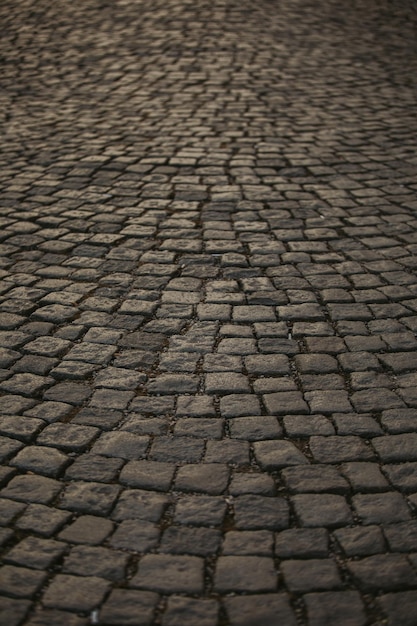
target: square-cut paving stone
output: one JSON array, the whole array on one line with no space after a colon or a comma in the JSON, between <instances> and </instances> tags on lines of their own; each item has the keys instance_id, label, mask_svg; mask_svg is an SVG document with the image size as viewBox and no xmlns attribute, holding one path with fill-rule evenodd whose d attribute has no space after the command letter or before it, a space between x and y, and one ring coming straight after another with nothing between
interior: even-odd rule
<instances>
[{"instance_id":1,"label":"square-cut paving stone","mask_svg":"<svg viewBox=\"0 0 417 626\"><path fill-rule=\"evenodd\" d=\"M41 429L45 426L45 422L39 419L23 416L3 415L5 416L0 416L0 435L7 436L23 441L26 443L30 442Z\"/></svg>"},{"instance_id":2,"label":"square-cut paving stone","mask_svg":"<svg viewBox=\"0 0 417 626\"><path fill-rule=\"evenodd\" d=\"M280 440L266 440L255 442L253 446L256 460L263 469L272 470L295 465L303 465L309 463L308 459L306 458L294 444L288 441Z\"/></svg>"},{"instance_id":3,"label":"square-cut paving stone","mask_svg":"<svg viewBox=\"0 0 417 626\"><path fill-rule=\"evenodd\" d=\"M62 489L64 485L58 481L47 477L27 474L15 476L2 491L2 496L14 500L33 503L47 504L54 500Z\"/></svg>"},{"instance_id":4,"label":"square-cut paving stone","mask_svg":"<svg viewBox=\"0 0 417 626\"><path fill-rule=\"evenodd\" d=\"M95 482L76 481L72 482L67 485L59 503L59 507L82 513L94 515L104 516L109 514L120 492L120 488L118 485Z\"/></svg>"},{"instance_id":5,"label":"square-cut paving stone","mask_svg":"<svg viewBox=\"0 0 417 626\"><path fill-rule=\"evenodd\" d=\"M282 530L289 527L289 506L285 499L280 497L269 497L252 494L246 494L235 497L233 502L235 517L235 526L237 529L248 530L268 529L269 530Z\"/></svg>"},{"instance_id":6,"label":"square-cut paving stone","mask_svg":"<svg viewBox=\"0 0 417 626\"><path fill-rule=\"evenodd\" d=\"M101 547L83 546L81 545L72 547L70 553L65 559L62 568L62 573L84 576L96 576L114 581L119 581L124 579L129 556L128 554L107 548Z\"/></svg>"},{"instance_id":7,"label":"square-cut paving stone","mask_svg":"<svg viewBox=\"0 0 417 626\"><path fill-rule=\"evenodd\" d=\"M348 394L346 391L339 389L335 389L331 390L324 390L308 391L303 395L308 404L312 413L326 414L338 412L343 412L350 413L352 410L352 406L349 400Z\"/></svg>"},{"instance_id":8,"label":"square-cut paving stone","mask_svg":"<svg viewBox=\"0 0 417 626\"><path fill-rule=\"evenodd\" d=\"M85 576L81 577L67 574L57 574L46 591L43 597L43 604L47 607L56 608L76 612L91 611L101 603L110 588L111 583L103 578L93 576L89 577Z\"/></svg>"},{"instance_id":9,"label":"square-cut paving stone","mask_svg":"<svg viewBox=\"0 0 417 626\"><path fill-rule=\"evenodd\" d=\"M303 397L302 393L297 391L282 391L284 392L279 392L264 394L263 397L268 413L276 415L297 414L301 414L310 412L308 406Z\"/></svg>"},{"instance_id":10,"label":"square-cut paving stone","mask_svg":"<svg viewBox=\"0 0 417 626\"><path fill-rule=\"evenodd\" d=\"M130 586L136 588L141 588L166 594L177 593L201 594L204 586L204 559L194 556L152 554L146 555L140 560L138 571L130 582Z\"/></svg>"},{"instance_id":11,"label":"square-cut paving stone","mask_svg":"<svg viewBox=\"0 0 417 626\"><path fill-rule=\"evenodd\" d=\"M219 607L217 601L213 599L197 599L178 596L169 596L166 609L162 619L162 626L195 626L196 623L200 626L217 626Z\"/></svg>"},{"instance_id":12,"label":"square-cut paving stone","mask_svg":"<svg viewBox=\"0 0 417 626\"><path fill-rule=\"evenodd\" d=\"M381 411L387 409L406 407L404 401L393 391L379 387L377 390L372 388L354 392L351 397L351 401L357 412L368 412Z\"/></svg>"},{"instance_id":13,"label":"square-cut paving stone","mask_svg":"<svg viewBox=\"0 0 417 626\"><path fill-rule=\"evenodd\" d=\"M288 436L299 438L307 438L313 435L322 435L326 436L335 434L335 430L333 425L329 418L322 415L313 415L309 416L303 415L288 415L283 418L284 429Z\"/></svg>"},{"instance_id":14,"label":"square-cut paving stone","mask_svg":"<svg viewBox=\"0 0 417 626\"><path fill-rule=\"evenodd\" d=\"M335 414L332 416L335 424L338 435L355 435L365 437L372 437L383 434L383 430L377 421L370 414L362 414L358 415L350 413L351 414Z\"/></svg>"},{"instance_id":15,"label":"square-cut paving stone","mask_svg":"<svg viewBox=\"0 0 417 626\"><path fill-rule=\"evenodd\" d=\"M384 465L382 469L392 485L397 489L405 493L417 491L417 462L411 462L409 463L404 463L392 465Z\"/></svg>"},{"instance_id":16,"label":"square-cut paving stone","mask_svg":"<svg viewBox=\"0 0 417 626\"><path fill-rule=\"evenodd\" d=\"M217 527L221 525L225 516L227 506L225 500L219 496L192 495L181 497L176 504L174 515L174 523L186 525L205 526L212 526Z\"/></svg>"},{"instance_id":17,"label":"square-cut paving stone","mask_svg":"<svg viewBox=\"0 0 417 626\"><path fill-rule=\"evenodd\" d=\"M149 456L151 460L166 462L182 462L195 463L200 461L204 453L205 444L203 439L184 437L161 436L154 439Z\"/></svg>"},{"instance_id":18,"label":"square-cut paving stone","mask_svg":"<svg viewBox=\"0 0 417 626\"><path fill-rule=\"evenodd\" d=\"M20 394L26 396L36 395L44 389L50 386L55 382L53 378L29 373L19 373L15 374L10 378L0 383L0 390L16 394Z\"/></svg>"},{"instance_id":19,"label":"square-cut paving stone","mask_svg":"<svg viewBox=\"0 0 417 626\"><path fill-rule=\"evenodd\" d=\"M291 498L293 504L295 508L295 512L301 526L306 527L333 527L348 526L352 521L352 513L343 496L330 494L297 494Z\"/></svg>"},{"instance_id":20,"label":"square-cut paving stone","mask_svg":"<svg viewBox=\"0 0 417 626\"><path fill-rule=\"evenodd\" d=\"M333 533L343 550L348 557L369 556L375 554L386 552L386 546L381 528L377 526L370 525L363 527L362 526L351 528L340 528L333 531Z\"/></svg>"},{"instance_id":21,"label":"square-cut paving stone","mask_svg":"<svg viewBox=\"0 0 417 626\"><path fill-rule=\"evenodd\" d=\"M82 405L88 399L92 392L90 388L83 383L75 382L61 382L46 390L43 395L44 400L58 402L66 403L77 406Z\"/></svg>"},{"instance_id":22,"label":"square-cut paving stone","mask_svg":"<svg viewBox=\"0 0 417 626\"><path fill-rule=\"evenodd\" d=\"M249 465L250 461L250 452L248 442L224 438L219 441L207 441L206 452L204 460L209 463L225 463L235 465Z\"/></svg>"},{"instance_id":23,"label":"square-cut paving stone","mask_svg":"<svg viewBox=\"0 0 417 626\"><path fill-rule=\"evenodd\" d=\"M282 559L289 558L300 558L304 559L325 558L328 556L329 548L329 534L327 530L323 528L296 528L283 530L275 535L275 551L277 556Z\"/></svg>"},{"instance_id":24,"label":"square-cut paving stone","mask_svg":"<svg viewBox=\"0 0 417 626\"><path fill-rule=\"evenodd\" d=\"M276 594L268 594L254 595L235 597L226 597L224 601L226 610L231 626L250 626L254 625L273 626L277 624L282 624L286 626L296 626L297 620L286 595L282 593Z\"/></svg>"},{"instance_id":25,"label":"square-cut paving stone","mask_svg":"<svg viewBox=\"0 0 417 626\"><path fill-rule=\"evenodd\" d=\"M226 465L219 463L204 463L199 465L195 464L188 464L179 468L175 481L175 489L181 491L201 492L212 495L219 495L224 492L228 484L229 476L229 470Z\"/></svg>"},{"instance_id":26,"label":"square-cut paving stone","mask_svg":"<svg viewBox=\"0 0 417 626\"><path fill-rule=\"evenodd\" d=\"M309 623L310 626L325 626L334 623L340 626L364 626L367 622L367 618L364 610L364 606L359 593L355 591L343 590L345 591L326 591L319 593L307 593L303 598L306 604Z\"/></svg>"},{"instance_id":27,"label":"square-cut paving stone","mask_svg":"<svg viewBox=\"0 0 417 626\"><path fill-rule=\"evenodd\" d=\"M279 424L277 418L270 416L250 416L246 417L235 418L228 421L228 426L231 438L253 441L278 439L282 437L282 429Z\"/></svg>"},{"instance_id":28,"label":"square-cut paving stone","mask_svg":"<svg viewBox=\"0 0 417 626\"><path fill-rule=\"evenodd\" d=\"M67 417L73 410L73 405L62 402L41 402L34 407L25 411L25 415L42 419L46 422L51 423Z\"/></svg>"},{"instance_id":29,"label":"square-cut paving stone","mask_svg":"<svg viewBox=\"0 0 417 626\"><path fill-rule=\"evenodd\" d=\"M146 379L146 375L140 372L136 372L130 369L114 367L107 367L107 368L98 373L94 381L95 387L105 387L122 390L133 390L137 388L139 384L144 382Z\"/></svg>"},{"instance_id":30,"label":"square-cut paving stone","mask_svg":"<svg viewBox=\"0 0 417 626\"><path fill-rule=\"evenodd\" d=\"M138 396L130 403L130 410L137 413L142 413L156 415L164 415L174 413L175 397L174 395L164 397L152 396Z\"/></svg>"},{"instance_id":31,"label":"square-cut paving stone","mask_svg":"<svg viewBox=\"0 0 417 626\"><path fill-rule=\"evenodd\" d=\"M51 304L39 308L34 312L32 316L34 320L39 320L53 323L54 324L62 324L75 318L80 311L75 307L58 304Z\"/></svg>"},{"instance_id":32,"label":"square-cut paving stone","mask_svg":"<svg viewBox=\"0 0 417 626\"><path fill-rule=\"evenodd\" d=\"M63 542L50 539L46 539L30 536L23 539L6 554L3 556L4 562L19 566L25 566L34 569L40 569L45 570L56 562L67 549L67 545Z\"/></svg>"},{"instance_id":33,"label":"square-cut paving stone","mask_svg":"<svg viewBox=\"0 0 417 626\"><path fill-rule=\"evenodd\" d=\"M102 456L115 457L130 460L136 460L145 456L147 448L149 444L149 436L139 436L128 432L112 431L107 433L102 434L100 438L95 442L91 450L93 454L97 454Z\"/></svg>"},{"instance_id":34,"label":"square-cut paving stone","mask_svg":"<svg viewBox=\"0 0 417 626\"><path fill-rule=\"evenodd\" d=\"M122 411L107 408L93 407L85 407L80 409L71 422L72 424L76 424L96 427L106 431L113 430L116 425L122 420L123 416Z\"/></svg>"},{"instance_id":35,"label":"square-cut paving stone","mask_svg":"<svg viewBox=\"0 0 417 626\"><path fill-rule=\"evenodd\" d=\"M222 550L222 554L227 555L242 556L246 555L263 556L272 556L273 550L273 533L267 530L243 531L239 531L231 530L225 534Z\"/></svg>"},{"instance_id":36,"label":"square-cut paving stone","mask_svg":"<svg viewBox=\"0 0 417 626\"><path fill-rule=\"evenodd\" d=\"M220 400L220 412L223 418L227 418L240 417L249 415L253 416L257 415L261 415L261 407L258 398L252 395L241 393L243 394L234 394L223 396Z\"/></svg>"},{"instance_id":37,"label":"square-cut paving stone","mask_svg":"<svg viewBox=\"0 0 417 626\"><path fill-rule=\"evenodd\" d=\"M169 417L166 418L162 417L142 417L141 415L129 413L129 416L119 427L121 431L131 432L138 435L149 435L153 436L166 434L168 432L169 424Z\"/></svg>"},{"instance_id":38,"label":"square-cut paving stone","mask_svg":"<svg viewBox=\"0 0 417 626\"><path fill-rule=\"evenodd\" d=\"M250 393L250 388L248 378L242 374L235 372L228 372L226 376L224 373L207 373L205 376L205 387L206 393L211 394Z\"/></svg>"},{"instance_id":39,"label":"square-cut paving stone","mask_svg":"<svg viewBox=\"0 0 417 626\"><path fill-rule=\"evenodd\" d=\"M160 371L179 373L182 372L191 374L195 372L199 358L199 355L195 353L186 353L170 351L161 356L159 367Z\"/></svg>"},{"instance_id":40,"label":"square-cut paving stone","mask_svg":"<svg viewBox=\"0 0 417 626\"><path fill-rule=\"evenodd\" d=\"M25 372L41 376L46 376L59 361L58 358L42 356L40 355L25 355L12 367L13 371L22 373Z\"/></svg>"},{"instance_id":41,"label":"square-cut paving stone","mask_svg":"<svg viewBox=\"0 0 417 626\"><path fill-rule=\"evenodd\" d=\"M415 588L417 581L417 577L414 571L404 555L396 554L382 554L367 557L360 560L349 561L347 565L348 569L361 588L367 592L379 590L388 591L402 591L409 588Z\"/></svg>"},{"instance_id":42,"label":"square-cut paving stone","mask_svg":"<svg viewBox=\"0 0 417 626\"><path fill-rule=\"evenodd\" d=\"M8 598L6 597L0 597L0 614L4 623L8 626L18 626L23 623L25 617L29 611L31 604L30 600Z\"/></svg>"},{"instance_id":43,"label":"square-cut paving stone","mask_svg":"<svg viewBox=\"0 0 417 626\"><path fill-rule=\"evenodd\" d=\"M12 565L4 565L0 570L0 592L5 595L15 598L32 598L40 589L44 583L47 577L47 573L45 572Z\"/></svg>"},{"instance_id":44,"label":"square-cut paving stone","mask_svg":"<svg viewBox=\"0 0 417 626\"><path fill-rule=\"evenodd\" d=\"M1 526L5 526L10 525L17 516L23 512L28 506L24 503L11 500L4 498L0 498L0 522Z\"/></svg>"},{"instance_id":45,"label":"square-cut paving stone","mask_svg":"<svg viewBox=\"0 0 417 626\"><path fill-rule=\"evenodd\" d=\"M71 517L71 512L57 510L41 504L29 504L22 515L18 518L15 524L18 529L35 533L42 536L49 537L53 535L69 521Z\"/></svg>"},{"instance_id":46,"label":"square-cut paving stone","mask_svg":"<svg viewBox=\"0 0 417 626\"><path fill-rule=\"evenodd\" d=\"M382 462L387 463L398 462L417 461L417 433L408 433L406 434L392 434L388 436L376 437L372 439L372 445Z\"/></svg>"},{"instance_id":47,"label":"square-cut paving stone","mask_svg":"<svg viewBox=\"0 0 417 626\"><path fill-rule=\"evenodd\" d=\"M10 465L17 467L24 470L52 477L56 477L70 462L70 459L64 454L57 450L43 446L28 446L22 450L10 461Z\"/></svg>"},{"instance_id":48,"label":"square-cut paving stone","mask_svg":"<svg viewBox=\"0 0 417 626\"><path fill-rule=\"evenodd\" d=\"M330 355L319 353L314 354L304 354L296 355L294 359L297 369L300 373L307 374L321 374L337 372L338 370L338 363L336 359Z\"/></svg>"},{"instance_id":49,"label":"square-cut paving stone","mask_svg":"<svg viewBox=\"0 0 417 626\"><path fill-rule=\"evenodd\" d=\"M198 392L199 381L199 377L195 375L179 374L160 374L156 379L150 379L146 386L149 393L154 394L169 395L178 393L182 394L186 393L192 394Z\"/></svg>"},{"instance_id":50,"label":"square-cut paving stone","mask_svg":"<svg viewBox=\"0 0 417 626\"><path fill-rule=\"evenodd\" d=\"M243 356L257 353L256 344L254 339L244 338L223 338L220 342L218 348L218 354L235 355L239 355Z\"/></svg>"},{"instance_id":51,"label":"square-cut paving stone","mask_svg":"<svg viewBox=\"0 0 417 626\"><path fill-rule=\"evenodd\" d=\"M233 306L233 312L232 317L235 322L255 323L262 322L273 322L277 320L273 306L258 305L240 306Z\"/></svg>"},{"instance_id":52,"label":"square-cut paving stone","mask_svg":"<svg viewBox=\"0 0 417 626\"><path fill-rule=\"evenodd\" d=\"M105 388L107 389L99 389L93 392L90 401L90 406L104 409L107 408L117 410L122 410L127 409L128 405L134 397L134 391L127 391Z\"/></svg>"},{"instance_id":53,"label":"square-cut paving stone","mask_svg":"<svg viewBox=\"0 0 417 626\"><path fill-rule=\"evenodd\" d=\"M285 583L288 589L294 593L305 593L311 591L320 591L341 588L342 582L336 563L331 559L298 559L283 561L279 567L284 577Z\"/></svg>"},{"instance_id":54,"label":"square-cut paving stone","mask_svg":"<svg viewBox=\"0 0 417 626\"><path fill-rule=\"evenodd\" d=\"M64 358L73 361L83 361L100 365L104 365L110 361L116 351L116 346L90 342L85 341L75 345L71 349Z\"/></svg>"},{"instance_id":55,"label":"square-cut paving stone","mask_svg":"<svg viewBox=\"0 0 417 626\"><path fill-rule=\"evenodd\" d=\"M159 552L171 554L189 554L199 556L211 556L217 553L221 542L221 535L220 531L210 528L199 527L189 528L182 526L171 526L164 531L159 548Z\"/></svg>"},{"instance_id":56,"label":"square-cut paving stone","mask_svg":"<svg viewBox=\"0 0 417 626\"><path fill-rule=\"evenodd\" d=\"M77 517L73 523L64 528L59 535L59 539L72 543L76 543L93 545L97 545L103 542L113 530L114 524L109 520L91 515L82 515Z\"/></svg>"},{"instance_id":57,"label":"square-cut paving stone","mask_svg":"<svg viewBox=\"0 0 417 626\"><path fill-rule=\"evenodd\" d=\"M388 623L393 626L413 626L417 612L417 590L411 590L409 591L400 591L396 593L388 593L380 596L379 603L384 613L388 619Z\"/></svg>"},{"instance_id":58,"label":"square-cut paving stone","mask_svg":"<svg viewBox=\"0 0 417 626\"><path fill-rule=\"evenodd\" d=\"M281 475L289 489L293 493L319 493L323 492L328 493L347 493L350 489L350 485L339 473L333 466L319 465L311 465L307 466L299 466L287 468L282 471Z\"/></svg>"},{"instance_id":59,"label":"square-cut paving stone","mask_svg":"<svg viewBox=\"0 0 417 626\"><path fill-rule=\"evenodd\" d=\"M100 433L99 429L92 427L79 425L68 423L54 423L47 426L40 434L37 438L37 444L54 447L70 452L80 452L86 449Z\"/></svg>"},{"instance_id":60,"label":"square-cut paving stone","mask_svg":"<svg viewBox=\"0 0 417 626\"><path fill-rule=\"evenodd\" d=\"M276 490L275 483L272 477L262 473L246 472L242 472L240 473L235 473L229 485L229 493L232 495L254 494L263 495L275 495Z\"/></svg>"},{"instance_id":61,"label":"square-cut paving stone","mask_svg":"<svg viewBox=\"0 0 417 626\"><path fill-rule=\"evenodd\" d=\"M216 354L207 354L204 356L203 369L206 372L227 372L228 374L231 372L242 372L243 366L242 357L234 355L219 354L215 353Z\"/></svg>"},{"instance_id":62,"label":"square-cut paving stone","mask_svg":"<svg viewBox=\"0 0 417 626\"><path fill-rule=\"evenodd\" d=\"M78 457L68 469L65 473L65 478L71 480L99 482L113 482L124 463L124 460L119 458L111 458L93 454L88 452Z\"/></svg>"},{"instance_id":63,"label":"square-cut paving stone","mask_svg":"<svg viewBox=\"0 0 417 626\"><path fill-rule=\"evenodd\" d=\"M331 436L327 437L317 436L310 437L310 450L314 457L315 461L323 463L341 463L351 461L369 461L375 459L372 450L360 437L354 436Z\"/></svg>"},{"instance_id":64,"label":"square-cut paving stone","mask_svg":"<svg viewBox=\"0 0 417 626\"><path fill-rule=\"evenodd\" d=\"M26 398L21 395L9 394L4 394L0 399L0 413L8 415L12 414L19 414L26 411L30 409L37 404L37 401L29 398Z\"/></svg>"},{"instance_id":65,"label":"square-cut paving stone","mask_svg":"<svg viewBox=\"0 0 417 626\"><path fill-rule=\"evenodd\" d=\"M219 440L222 438L224 429L224 420L217 418L209 418L199 417L197 418L185 417L183 418L179 418L175 424L174 431L175 436L191 436L205 438L211 440Z\"/></svg>"},{"instance_id":66,"label":"square-cut paving stone","mask_svg":"<svg viewBox=\"0 0 417 626\"><path fill-rule=\"evenodd\" d=\"M127 489L121 494L111 517L117 521L122 521L126 519L140 519L155 522L159 522L166 507L169 503L169 498L164 495L137 489Z\"/></svg>"},{"instance_id":67,"label":"square-cut paving stone","mask_svg":"<svg viewBox=\"0 0 417 626\"><path fill-rule=\"evenodd\" d=\"M371 524L393 524L397 522L405 521L411 518L411 514L406 502L401 494L392 492L368 494L357 494L353 496L352 503L359 518L364 525Z\"/></svg>"},{"instance_id":68,"label":"square-cut paving stone","mask_svg":"<svg viewBox=\"0 0 417 626\"><path fill-rule=\"evenodd\" d=\"M110 540L110 545L116 548L144 553L154 549L157 545L160 533L159 528L153 523L142 520L137 520L129 519L123 521L116 530Z\"/></svg>"},{"instance_id":69,"label":"square-cut paving stone","mask_svg":"<svg viewBox=\"0 0 417 626\"><path fill-rule=\"evenodd\" d=\"M246 368L250 375L285 375L290 374L289 360L287 355L282 355L274 354L270 355L266 354L254 354L246 356L244 359Z\"/></svg>"},{"instance_id":70,"label":"square-cut paving stone","mask_svg":"<svg viewBox=\"0 0 417 626\"><path fill-rule=\"evenodd\" d=\"M179 417L183 416L196 417L214 417L216 413L214 405L214 399L212 396L202 395L195 396L181 395L178 397L177 404L176 415Z\"/></svg>"},{"instance_id":71,"label":"square-cut paving stone","mask_svg":"<svg viewBox=\"0 0 417 626\"><path fill-rule=\"evenodd\" d=\"M126 589L114 589L104 604L100 612L100 622L105 625L132 626L150 626L153 620L154 615L154 611L159 600L158 594L152 592Z\"/></svg>"},{"instance_id":72,"label":"square-cut paving stone","mask_svg":"<svg viewBox=\"0 0 417 626\"><path fill-rule=\"evenodd\" d=\"M388 482L384 476L376 463L369 462L360 462L352 461L349 463L343 463L340 467L340 472L351 484L353 491L361 493L381 491L389 491L390 489Z\"/></svg>"},{"instance_id":73,"label":"square-cut paving stone","mask_svg":"<svg viewBox=\"0 0 417 626\"><path fill-rule=\"evenodd\" d=\"M223 593L232 592L250 592L254 593L275 591L277 584L277 573L275 569L273 558L254 556L220 556L217 562L214 579L214 587L215 591Z\"/></svg>"},{"instance_id":74,"label":"square-cut paving stone","mask_svg":"<svg viewBox=\"0 0 417 626\"><path fill-rule=\"evenodd\" d=\"M60 356L69 350L73 344L71 341L54 337L39 337L25 344L25 351L36 354L49 357Z\"/></svg>"},{"instance_id":75,"label":"square-cut paving stone","mask_svg":"<svg viewBox=\"0 0 417 626\"><path fill-rule=\"evenodd\" d=\"M161 491L168 491L170 487L174 474L176 468L175 464L165 463L154 461L131 461L126 464L120 474L119 480L123 484L133 487Z\"/></svg>"}]
</instances>

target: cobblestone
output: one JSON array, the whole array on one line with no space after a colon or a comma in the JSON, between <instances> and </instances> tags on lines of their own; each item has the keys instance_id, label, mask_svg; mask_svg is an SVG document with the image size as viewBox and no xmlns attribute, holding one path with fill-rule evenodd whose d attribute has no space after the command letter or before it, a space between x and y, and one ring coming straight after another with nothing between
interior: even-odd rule
<instances>
[{"instance_id":1,"label":"cobblestone","mask_svg":"<svg viewBox=\"0 0 417 626\"><path fill-rule=\"evenodd\" d=\"M415 94L415 12L410 1L358 0L354 6L334 0L266 2L189 0L50 3L45 0L20 0L0 7L3 64L0 117L3 134L0 168L0 608L6 626L85 626L96 623L118 626L334 626L414 626L416 610L417 408L417 342Z\"/></svg>"}]
</instances>

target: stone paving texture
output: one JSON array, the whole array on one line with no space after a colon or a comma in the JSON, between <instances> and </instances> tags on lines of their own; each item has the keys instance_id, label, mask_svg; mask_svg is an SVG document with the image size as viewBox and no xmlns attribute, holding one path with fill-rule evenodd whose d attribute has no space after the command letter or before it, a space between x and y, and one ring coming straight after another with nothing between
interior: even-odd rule
<instances>
[{"instance_id":1,"label":"stone paving texture","mask_svg":"<svg viewBox=\"0 0 417 626\"><path fill-rule=\"evenodd\" d=\"M1 31L0 282L0 624L7 626L416 626L417 618L417 12L414 0L72 0L8 0L0 5Z\"/></svg>"}]
</instances>

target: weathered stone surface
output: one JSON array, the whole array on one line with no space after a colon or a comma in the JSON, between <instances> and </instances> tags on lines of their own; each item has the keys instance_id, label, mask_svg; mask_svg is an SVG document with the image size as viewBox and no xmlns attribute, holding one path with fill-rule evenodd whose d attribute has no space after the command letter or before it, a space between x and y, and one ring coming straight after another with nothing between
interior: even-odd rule
<instances>
[{"instance_id":1,"label":"weathered stone surface","mask_svg":"<svg viewBox=\"0 0 417 626\"><path fill-rule=\"evenodd\" d=\"M415 55L416 14L411 3L377 0L253 3L166 0L137 1L57 3L23 0L0 4L2 74L0 184L0 420L0 611L7 626L134 626L361 626L373 622L415 626L417 549L417 293Z\"/></svg>"}]
</instances>

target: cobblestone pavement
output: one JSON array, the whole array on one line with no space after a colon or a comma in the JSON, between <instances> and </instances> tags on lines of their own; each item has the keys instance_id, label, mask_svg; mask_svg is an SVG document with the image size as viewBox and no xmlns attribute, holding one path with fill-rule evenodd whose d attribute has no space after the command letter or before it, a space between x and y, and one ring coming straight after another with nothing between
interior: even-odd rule
<instances>
[{"instance_id":1,"label":"cobblestone pavement","mask_svg":"<svg viewBox=\"0 0 417 626\"><path fill-rule=\"evenodd\" d=\"M414 0L54 0L7 0L1 4L2 116L1 190L0 511L2 557L0 602L1 626L297 626L415 626L417 622L417 97L417 12Z\"/></svg>"}]
</instances>

